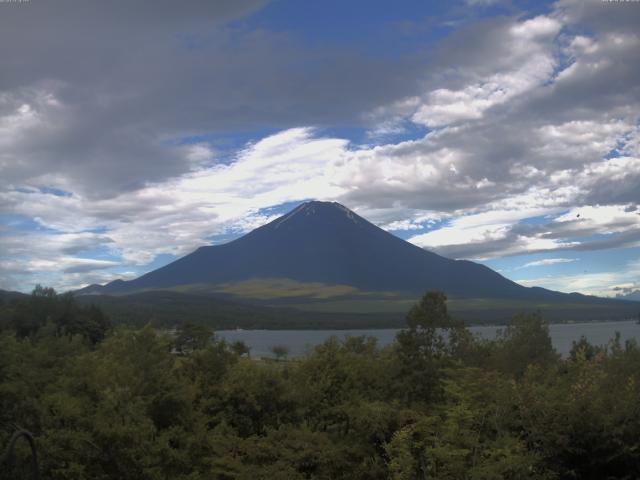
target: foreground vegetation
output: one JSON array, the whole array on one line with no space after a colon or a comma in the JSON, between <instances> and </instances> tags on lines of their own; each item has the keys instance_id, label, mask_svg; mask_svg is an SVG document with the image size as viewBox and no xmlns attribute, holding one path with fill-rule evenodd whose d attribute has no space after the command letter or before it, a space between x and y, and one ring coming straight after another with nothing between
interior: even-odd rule
<instances>
[{"instance_id":1,"label":"foreground vegetation","mask_svg":"<svg viewBox=\"0 0 640 480\"><path fill-rule=\"evenodd\" d=\"M172 336L148 326L139 329L113 328L97 307L78 306L73 299L39 287L31 297L0 304L0 445L4 448L16 428L28 429L36 438L42 478L51 479L433 479L632 479L640 476L640 348L634 341L621 345L618 338L602 349L580 340L565 360L553 351L546 323L537 315L516 317L494 342L476 339L460 324L448 317L444 295L430 292L408 313L406 327L390 347L379 348L373 338L332 338L301 359L290 361L261 361L251 358L244 344L229 345L211 335L206 327L186 323ZM21 442L10 465L5 459L0 478L27 478L29 450Z\"/></svg>"}]
</instances>

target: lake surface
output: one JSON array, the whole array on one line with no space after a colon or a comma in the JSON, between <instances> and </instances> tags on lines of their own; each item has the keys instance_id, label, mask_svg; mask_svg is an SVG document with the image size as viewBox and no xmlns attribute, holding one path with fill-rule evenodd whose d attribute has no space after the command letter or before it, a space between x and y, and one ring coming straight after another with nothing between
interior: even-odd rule
<instances>
[{"instance_id":1,"label":"lake surface","mask_svg":"<svg viewBox=\"0 0 640 480\"><path fill-rule=\"evenodd\" d=\"M399 329L358 329L356 330L234 330L216 331L217 335L230 342L238 340L244 341L251 349L251 355L255 357L274 357L270 350L273 345L286 345L289 349L289 356L301 356L314 346L322 343L331 336L335 336L341 339L347 336L371 336L377 338L379 346L384 346L392 343ZM620 333L623 346L625 340L633 338L640 340L640 326L633 321L616 322L553 324L549 326L550 333L554 347L559 353L566 356L570 351L573 341L585 336L590 343L597 345L605 344L614 337L616 332ZM505 326L473 326L468 329L477 336L490 339L495 338L497 331Z\"/></svg>"}]
</instances>

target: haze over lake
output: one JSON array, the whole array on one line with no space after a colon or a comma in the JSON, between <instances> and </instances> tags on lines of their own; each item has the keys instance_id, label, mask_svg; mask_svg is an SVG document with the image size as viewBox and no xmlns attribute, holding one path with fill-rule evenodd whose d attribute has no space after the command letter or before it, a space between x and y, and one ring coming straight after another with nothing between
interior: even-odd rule
<instances>
[{"instance_id":1,"label":"haze over lake","mask_svg":"<svg viewBox=\"0 0 640 480\"><path fill-rule=\"evenodd\" d=\"M290 348L289 356L302 356L312 347L322 343L333 335L341 339L347 336L371 336L377 338L379 346L386 346L394 341L398 329L358 329L356 330L229 330L219 331L215 334L229 342L239 340L244 341L251 349L251 355L255 357L272 357L271 347L275 345L285 345ZM602 345L607 343L615 337L616 332L620 333L622 345L628 339L640 339L640 325L633 321L622 321L618 322L608 322L561 324L550 324L549 329L553 344L557 352L564 356L568 355L571 349L573 341L579 340L581 336L585 336L589 342L595 345ZM506 327L503 326L472 326L468 329L474 334L487 339L495 339L497 331Z\"/></svg>"}]
</instances>

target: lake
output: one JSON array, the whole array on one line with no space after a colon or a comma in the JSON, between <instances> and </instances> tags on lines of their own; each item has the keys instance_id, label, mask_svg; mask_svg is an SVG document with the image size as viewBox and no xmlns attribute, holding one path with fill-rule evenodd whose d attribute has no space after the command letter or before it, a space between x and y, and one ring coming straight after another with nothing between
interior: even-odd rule
<instances>
[{"instance_id":1,"label":"lake","mask_svg":"<svg viewBox=\"0 0 640 480\"><path fill-rule=\"evenodd\" d=\"M290 349L289 356L303 356L307 350L333 336L340 338L347 336L371 336L377 338L381 347L393 342L398 329L359 329L355 330L223 330L215 333L229 342L243 340L251 349L251 355L255 357L274 357L270 350L273 345L285 345ZM597 345L605 344L619 331L623 345L625 340L633 338L640 340L640 325L632 321L614 322L551 324L549 328L554 348L561 354L566 356L570 351L573 341L585 336L590 343ZM468 329L477 336L490 339L495 338L496 332L505 326L473 326Z\"/></svg>"}]
</instances>

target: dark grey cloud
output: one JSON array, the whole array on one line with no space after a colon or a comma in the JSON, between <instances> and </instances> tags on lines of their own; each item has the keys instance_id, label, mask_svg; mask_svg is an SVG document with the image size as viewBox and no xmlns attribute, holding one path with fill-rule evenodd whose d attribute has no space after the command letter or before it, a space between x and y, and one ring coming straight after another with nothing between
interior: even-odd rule
<instances>
[{"instance_id":1,"label":"dark grey cloud","mask_svg":"<svg viewBox=\"0 0 640 480\"><path fill-rule=\"evenodd\" d=\"M566 19L567 22L575 27L574 30L585 31L593 30L600 31L614 31L624 33L637 33L637 28L640 21L640 10L635 2L612 2L596 0L561 0L557 2L557 8Z\"/></svg>"},{"instance_id":2,"label":"dark grey cloud","mask_svg":"<svg viewBox=\"0 0 640 480\"><path fill-rule=\"evenodd\" d=\"M122 58L133 59L143 52L170 46L172 39L179 35L214 27L249 14L265 4L266 0L222 0L213 2L204 0L190 0L179 2L168 0L140 0L133 2L118 0L107 2L96 0L79 1L75 0L32 0L28 2L6 2L0 5L0 56L6 69L0 81L0 89L5 90L37 82L45 78L84 82L96 82L118 72L113 70L122 64Z\"/></svg>"},{"instance_id":3,"label":"dark grey cloud","mask_svg":"<svg viewBox=\"0 0 640 480\"><path fill-rule=\"evenodd\" d=\"M580 202L584 204L598 204L602 205L619 204L631 204L626 207L628 211L636 211L637 208L636 203L640 203L640 172L628 172L613 179L609 178L599 178L592 184L590 189L581 196Z\"/></svg>"},{"instance_id":4,"label":"dark grey cloud","mask_svg":"<svg viewBox=\"0 0 640 480\"><path fill-rule=\"evenodd\" d=\"M239 131L285 128L302 125L365 125L365 112L417 90L423 66L419 58L381 58L348 46L304 47L296 38L283 33L246 29L241 22L230 23L259 9L266 2L255 0L240 1L132 2L65 1L49 2L34 0L26 4L0 4L0 57L3 63L3 74L0 78L0 112L9 115L28 104L34 117L31 124L15 125L14 140L7 145L0 167L4 183L49 182L65 188L62 176L74 190L90 196L105 197L185 173L194 167L184 148L171 147L171 142L181 137L199 135L231 135Z\"/></svg>"}]
</instances>

